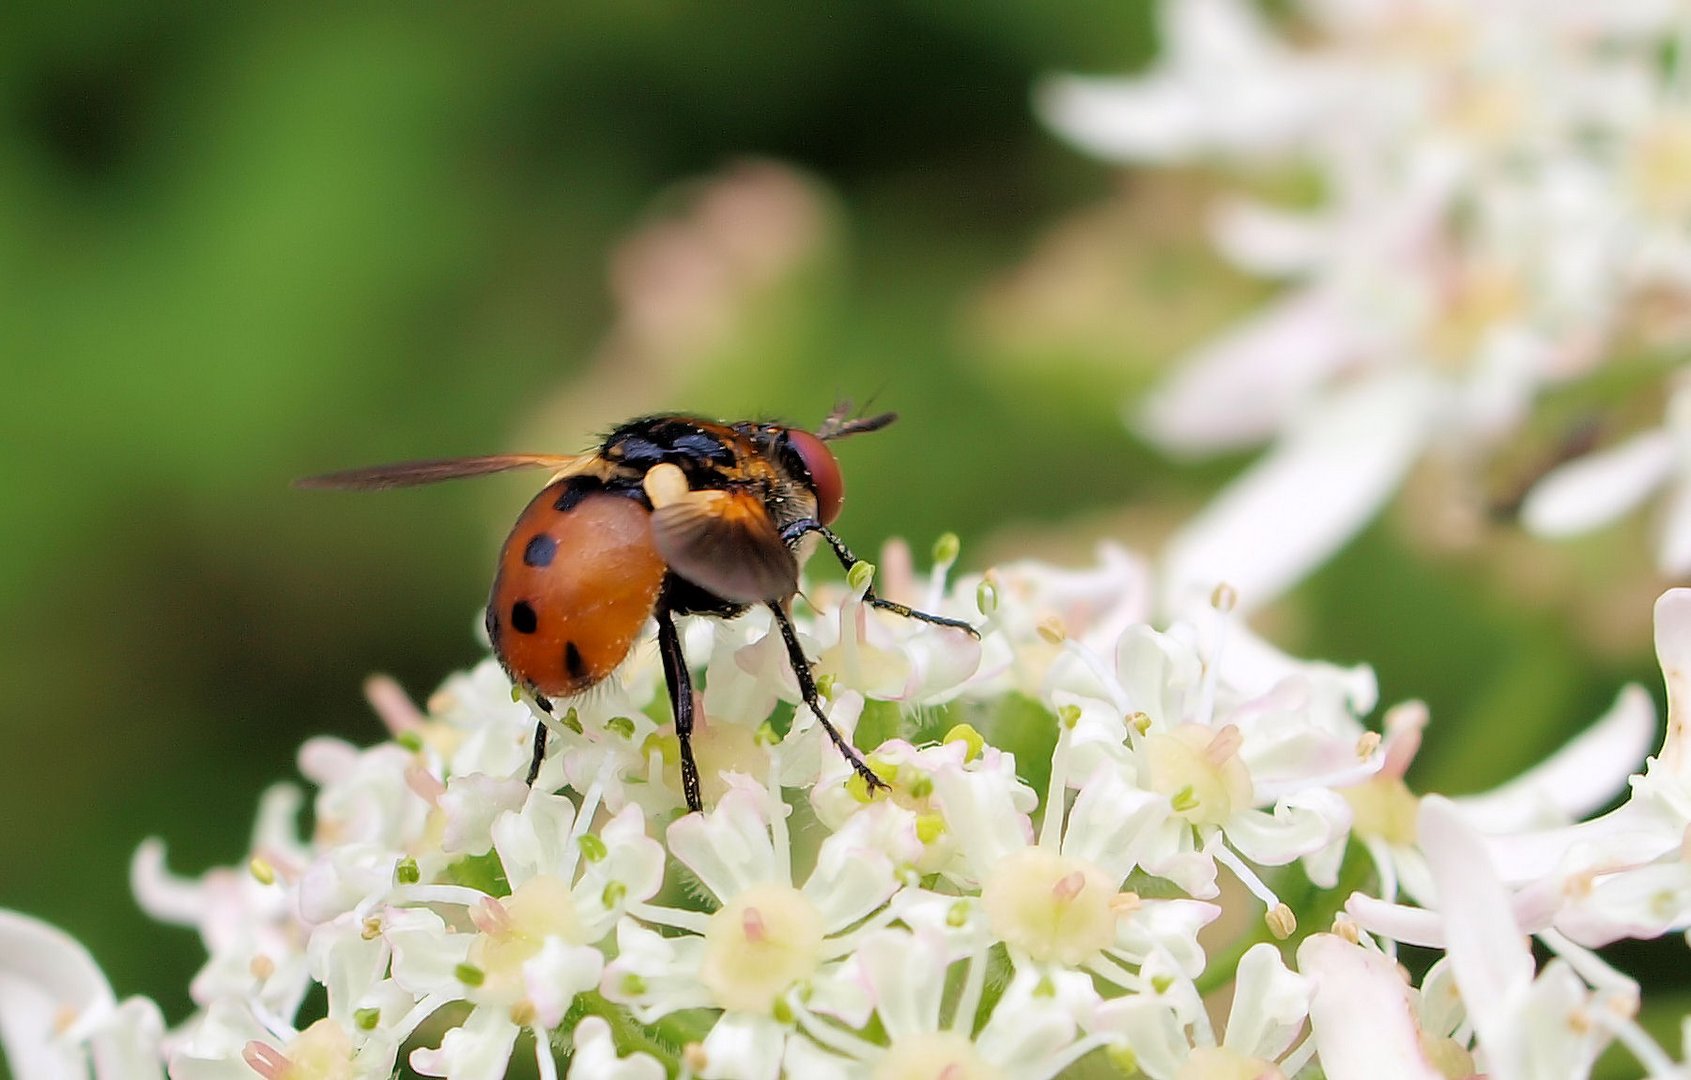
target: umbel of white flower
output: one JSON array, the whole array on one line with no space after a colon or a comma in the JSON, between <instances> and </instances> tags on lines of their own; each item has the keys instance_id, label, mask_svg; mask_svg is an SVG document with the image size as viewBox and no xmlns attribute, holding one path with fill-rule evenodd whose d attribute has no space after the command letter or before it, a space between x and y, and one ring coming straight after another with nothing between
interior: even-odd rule
<instances>
[{"instance_id":1,"label":"umbel of white flower","mask_svg":"<svg viewBox=\"0 0 1691 1080\"><path fill-rule=\"evenodd\" d=\"M402 1062L421 1075L494 1080L524 1056L547 1078L851 1078L971 1080L1056 1077L1075 1065L1169 1080L1221 1077L1579 1077L1617 1039L1654 1075L1678 1075L1673 1059L1638 1027L1639 987L1591 950L1622 937L1658 937L1691 926L1691 872L1683 841L1691 822L1691 591L1669 591L1657 605L1658 647L1669 692L1668 734L1614 812L1579 820L1626 787L1655 733L1649 694L1630 687L1595 728L1535 771L1479 798L1418 797L1402 780L1427 718L1414 703L1387 711L1378 732L1362 721L1377 703L1371 672L1291 659L1253 636L1232 612L1229 590L1160 629L1150 624L1151 579L1137 557L1107 548L1092 568L1069 572L1027 562L948 584L945 572L881 582L888 595L979 623L981 639L873 611L857 590L817 587L800 624L835 726L853 735L889 791L870 792L802 711L778 636L756 618L690 626L691 655L706 656L698 744L708 809L686 814L654 650L639 648L615 687L578 700L551 720L558 745L532 790L523 783L533 716L492 661L451 679L419 709L386 679L369 688L390 737L367 748L319 738L301 748L300 770L315 789L312 834L299 834L302 789L282 783L263 795L249 853L236 865L183 879L151 841L134 858L134 891L147 912L199 930L208 958L189 988L196 1011L169 1028L149 1001L117 1002L96 964L74 940L26 916L0 913L0 1041L18 1080L350 1080L388 1078ZM1443 951L1416 986L1394 959L1400 941ZM1231 985L1225 1021L1213 1017L1204 995ZM1528 934L1554 958L1539 968Z\"/></svg>"},{"instance_id":2,"label":"umbel of white flower","mask_svg":"<svg viewBox=\"0 0 1691 1080\"><path fill-rule=\"evenodd\" d=\"M1181 457L1271 443L1271 448L1175 538L1166 585L1177 602L1224 576L1249 603L1264 603L1319 565L1371 520L1419 459L1438 457L1476 488L1475 466L1506 455L1548 393L1590 386L1593 411L1628 386L1664 417L1662 426L1570 465L1526 503L1525 526L1549 537L1593 529L1666 488L1657 562L1675 578L1691 570L1691 469L1684 401L1670 406L1665 388L1683 380L1691 326L1682 316L1691 295L1691 9L1672 0L1484 0L1291 0L1272 18L1253 0L1160 0L1160 57L1133 78L1051 78L1036 96L1048 124L1089 153L1146 167L1206 161L1251 179L1258 194L1220 199L1210 230L1220 252L1243 270L1284 284L1266 307L1197 349L1129 416L1137 431ZM1320 194L1294 207L1259 193L1279 190Z\"/></svg>"}]
</instances>

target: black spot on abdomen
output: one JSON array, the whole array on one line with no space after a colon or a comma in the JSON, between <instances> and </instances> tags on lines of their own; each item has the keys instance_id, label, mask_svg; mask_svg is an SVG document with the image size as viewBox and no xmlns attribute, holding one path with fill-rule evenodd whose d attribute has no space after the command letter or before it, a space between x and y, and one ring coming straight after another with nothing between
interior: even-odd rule
<instances>
[{"instance_id":1,"label":"black spot on abdomen","mask_svg":"<svg viewBox=\"0 0 1691 1080\"><path fill-rule=\"evenodd\" d=\"M565 644L564 653L564 665L569 675L574 679L584 679L589 673L584 659L575 643L572 641Z\"/></svg>"},{"instance_id":2,"label":"black spot on abdomen","mask_svg":"<svg viewBox=\"0 0 1691 1080\"><path fill-rule=\"evenodd\" d=\"M526 601L517 601L512 605L510 617L512 628L520 633L531 634L536 631L538 623L537 616L532 606Z\"/></svg>"},{"instance_id":3,"label":"black spot on abdomen","mask_svg":"<svg viewBox=\"0 0 1691 1080\"><path fill-rule=\"evenodd\" d=\"M543 568L549 566L555 557L558 545L556 539L549 535L543 533L532 537L525 547L523 555L523 562L530 567Z\"/></svg>"}]
</instances>

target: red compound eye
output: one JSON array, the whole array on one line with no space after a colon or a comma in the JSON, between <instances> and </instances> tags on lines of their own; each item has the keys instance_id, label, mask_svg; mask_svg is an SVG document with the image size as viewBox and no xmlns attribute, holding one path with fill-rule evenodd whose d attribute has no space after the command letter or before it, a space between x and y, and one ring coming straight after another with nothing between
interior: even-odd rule
<instances>
[{"instance_id":1,"label":"red compound eye","mask_svg":"<svg viewBox=\"0 0 1691 1080\"><path fill-rule=\"evenodd\" d=\"M837 460L820 438L807 431L792 429L788 431L789 443L799 456L810 475L817 500L817 516L822 523L829 524L838 517L843 501L843 479Z\"/></svg>"}]
</instances>

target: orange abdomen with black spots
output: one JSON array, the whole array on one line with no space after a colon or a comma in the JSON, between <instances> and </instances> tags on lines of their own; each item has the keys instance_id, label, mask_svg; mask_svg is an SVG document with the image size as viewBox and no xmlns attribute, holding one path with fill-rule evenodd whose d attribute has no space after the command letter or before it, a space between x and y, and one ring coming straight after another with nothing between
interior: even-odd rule
<instances>
[{"instance_id":1,"label":"orange abdomen with black spots","mask_svg":"<svg viewBox=\"0 0 1691 1080\"><path fill-rule=\"evenodd\" d=\"M514 682L542 695L559 697L582 692L604 679L624 660L656 604L667 567L653 546L648 508L636 498L599 490L584 490L579 481L561 480L542 490L524 510L503 547L487 613L487 624L494 650Z\"/></svg>"}]
</instances>

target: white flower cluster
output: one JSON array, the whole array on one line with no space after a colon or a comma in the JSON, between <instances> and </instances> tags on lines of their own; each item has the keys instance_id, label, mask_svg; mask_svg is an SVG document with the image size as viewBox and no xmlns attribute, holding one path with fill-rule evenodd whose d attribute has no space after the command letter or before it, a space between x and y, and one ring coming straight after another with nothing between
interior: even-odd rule
<instances>
[{"instance_id":1,"label":"white flower cluster","mask_svg":"<svg viewBox=\"0 0 1691 1080\"><path fill-rule=\"evenodd\" d=\"M779 637L758 617L690 627L690 648L707 659L697 742L708 810L686 814L653 650L639 649L618 684L568 704L551 722L556 746L532 790L523 784L534 716L492 661L452 679L419 710L389 681L373 681L370 696L393 738L368 748L317 738L300 751L300 769L316 787L308 835L300 835L301 792L284 784L265 795L247 860L191 880L170 875L157 842L137 853L133 885L149 913L199 930L209 957L190 988L197 1012L170 1031L148 1001L119 1003L77 943L24 916L0 917L0 1039L19 1079L351 1080L390 1077L402 1057L421 1075L494 1080L529 1053L544 1077L611 1078L1046 1078L1088 1057L1162 1080L1321 1074L1330 1078L1583 1076L1602 1048L1619 1039L1656 1075L1682 1075L1638 1025L1639 987L1590 950L1620 937L1654 937L1691 927L1691 590L1670 591L1657 606L1658 645L1669 689L1669 734L1619 810L1579 823L1619 791L1655 732L1649 695L1630 687L1597 727L1533 773L1476 799L1417 798L1402 781L1426 717L1414 703L1386 712L1383 736L1360 722L1376 703L1372 672L1293 660L1251 636L1233 616L1229 590L1161 631L1149 625L1151 581L1138 559L1111 549L1084 572L1015 564L954 584L887 573L889 595L981 623L981 639L870 609L857 588L813 591L820 614L799 620L835 725L858 736L888 792L870 792L802 711ZM1399 941L1444 950L1416 987L1394 958ZM1204 995L1231 984L1226 1023L1214 1022ZM1526 934L1556 957L1537 969Z\"/></svg>"},{"instance_id":2,"label":"white flower cluster","mask_svg":"<svg viewBox=\"0 0 1691 1080\"><path fill-rule=\"evenodd\" d=\"M1161 59L1138 78L1054 78L1039 94L1047 122L1078 145L1108 159L1155 165L1215 161L1251 175L1257 193L1227 199L1212 221L1218 249L1243 270L1287 283L1270 305L1188 358L1133 416L1140 431L1174 453L1206 453L1272 441L1274 447L1181 534L1169 555L1174 590L1222 577L1259 602L1298 580L1363 526L1428 452L1466 466L1490 460L1550 390L1582 383L1613 401L1618 379L1664 410L1663 374L1674 381L1691 334L1691 11L1678 0L1293 0L1271 21L1252 0L1161 0ZM1660 430L1596 456L1543 483L1523 507L1526 526L1548 536L1584 531L1614 518L1677 476L1663 525L1659 564L1674 576L1691 571L1691 407L1678 405Z\"/></svg>"}]
</instances>

